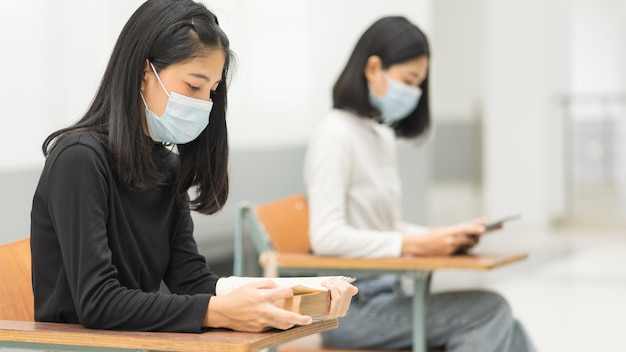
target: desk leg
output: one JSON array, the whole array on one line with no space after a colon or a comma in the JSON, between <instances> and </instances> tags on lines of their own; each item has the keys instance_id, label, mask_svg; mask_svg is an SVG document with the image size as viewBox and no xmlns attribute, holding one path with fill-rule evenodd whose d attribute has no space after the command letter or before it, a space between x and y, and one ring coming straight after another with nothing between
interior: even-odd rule
<instances>
[{"instance_id":1,"label":"desk leg","mask_svg":"<svg viewBox=\"0 0 626 352\"><path fill-rule=\"evenodd\" d=\"M414 282L413 305L412 309L414 322L413 325L413 352L425 352L427 348L426 333L426 322L427 308L430 292L430 283L432 272L430 271L414 272Z\"/></svg>"},{"instance_id":2,"label":"desk leg","mask_svg":"<svg viewBox=\"0 0 626 352\"><path fill-rule=\"evenodd\" d=\"M233 275L238 276L243 276L243 267L244 263L243 252L243 231L244 213L246 210L241 206L237 211L236 217L234 239L234 258Z\"/></svg>"}]
</instances>

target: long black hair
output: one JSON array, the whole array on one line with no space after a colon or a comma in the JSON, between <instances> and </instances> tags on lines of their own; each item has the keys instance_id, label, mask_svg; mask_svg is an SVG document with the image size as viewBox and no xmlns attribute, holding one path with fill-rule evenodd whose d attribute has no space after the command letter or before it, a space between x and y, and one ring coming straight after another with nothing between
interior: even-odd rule
<instances>
[{"instance_id":1,"label":"long black hair","mask_svg":"<svg viewBox=\"0 0 626 352\"><path fill-rule=\"evenodd\" d=\"M391 16L379 19L366 30L358 41L345 67L335 84L333 90L333 108L351 111L362 117L376 119L380 118L381 112L370 103L369 96L369 88L364 72L368 59L372 56L381 57L383 69L425 56L430 57L429 45L425 34L415 25L402 16ZM430 126L430 119L428 79L428 74L421 84L422 93L419 103L413 112L401 120L390 124L397 136L408 138L416 137L427 131Z\"/></svg>"},{"instance_id":2,"label":"long black hair","mask_svg":"<svg viewBox=\"0 0 626 352\"><path fill-rule=\"evenodd\" d=\"M166 176L158 166L153 153L154 142L144 134L141 116L144 106L140 99L140 89L147 59L159 70L170 65L183 62L216 50L222 50L226 58L221 82L212 94L213 106L208 127L192 142L177 146L180 156L180 168L176 188L176 197L183 209L190 209L209 214L219 211L227 201L229 184L228 173L228 145L226 119L228 70L231 57L228 38L220 28L217 17L203 5L190 0L148 0L138 8L125 25L118 39L94 100L82 118L72 126L53 132L43 143L43 153L47 156L61 138L76 131L92 131L108 135L108 150L110 161L119 183L131 189L142 190L158 187L164 183ZM193 185L197 188L197 196L189 201L187 192Z\"/></svg>"}]
</instances>

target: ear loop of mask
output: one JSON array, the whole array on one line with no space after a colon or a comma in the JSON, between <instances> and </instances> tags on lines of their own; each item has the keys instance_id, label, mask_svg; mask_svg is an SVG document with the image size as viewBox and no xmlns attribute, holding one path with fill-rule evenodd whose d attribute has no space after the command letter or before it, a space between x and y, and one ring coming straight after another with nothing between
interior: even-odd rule
<instances>
[{"instance_id":1,"label":"ear loop of mask","mask_svg":"<svg viewBox=\"0 0 626 352\"><path fill-rule=\"evenodd\" d=\"M385 94L382 95L381 98L387 95L387 91L389 88L389 83L390 77L389 79L388 72L385 70L383 70L383 77L385 81L387 86L386 89ZM372 83L368 82L368 86L370 89L371 91L371 84ZM376 95L376 94L372 92L372 94Z\"/></svg>"},{"instance_id":2,"label":"ear loop of mask","mask_svg":"<svg viewBox=\"0 0 626 352\"><path fill-rule=\"evenodd\" d=\"M170 93L169 93L164 85L161 80L159 75L156 70L154 66L150 61L149 63L158 81L166 94L166 95L170 96Z\"/></svg>"},{"instance_id":3,"label":"ear loop of mask","mask_svg":"<svg viewBox=\"0 0 626 352\"><path fill-rule=\"evenodd\" d=\"M164 85L161 80L154 66L150 61L149 63L151 68L161 86L167 96L170 97L170 93L169 93ZM148 108L147 103L144 97L142 92L140 92L140 96L146 108Z\"/></svg>"}]
</instances>

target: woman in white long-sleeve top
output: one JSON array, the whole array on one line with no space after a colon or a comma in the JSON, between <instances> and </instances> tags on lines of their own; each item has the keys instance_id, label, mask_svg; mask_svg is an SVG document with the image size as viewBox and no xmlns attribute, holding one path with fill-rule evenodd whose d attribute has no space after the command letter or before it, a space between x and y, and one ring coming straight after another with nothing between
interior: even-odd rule
<instances>
[{"instance_id":1,"label":"woman in white long-sleeve top","mask_svg":"<svg viewBox=\"0 0 626 352\"><path fill-rule=\"evenodd\" d=\"M401 213L401 188L396 151L396 138L416 138L427 132L430 126L428 99L428 70L430 55L427 39L420 29L403 17L386 17L375 22L361 37L333 89L333 109L313 133L308 145L304 171L310 214L310 239L315 254L349 257L388 257L450 254L473 247L484 231L485 220L481 218L446 227L430 228L404 222ZM446 351L535 351L533 345L519 322L513 318L509 305L501 295L487 291L464 291L433 294L430 300L427 321L427 341L429 347L445 347ZM394 276L372 276L358 278L359 291L346 317L342 319L338 329L323 334L326 346L341 348L399 349L412 347L412 296L402 290L399 277Z\"/></svg>"}]
</instances>

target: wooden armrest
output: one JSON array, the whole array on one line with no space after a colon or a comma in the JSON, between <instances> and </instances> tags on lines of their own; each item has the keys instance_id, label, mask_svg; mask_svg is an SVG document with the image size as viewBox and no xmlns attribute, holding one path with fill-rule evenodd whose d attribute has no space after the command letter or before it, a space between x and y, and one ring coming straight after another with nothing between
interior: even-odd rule
<instances>
[{"instance_id":1,"label":"wooden armrest","mask_svg":"<svg viewBox=\"0 0 626 352\"><path fill-rule=\"evenodd\" d=\"M0 320L0 346L14 346L21 343L25 346L33 348L37 345L54 346L65 346L159 351L255 351L277 345L298 338L337 327L337 319L329 319L306 326L298 326L288 330L276 330L260 333L247 333L228 330L214 330L202 333L179 333L123 331L89 329L77 324L50 323Z\"/></svg>"},{"instance_id":2,"label":"wooden armrest","mask_svg":"<svg viewBox=\"0 0 626 352\"><path fill-rule=\"evenodd\" d=\"M294 254L276 253L276 261L278 268L301 269L331 269L381 271L399 270L406 271L412 271L444 269L489 270L523 260L528 257L528 253L520 252L518 253L487 253L447 256L429 256L371 259L357 258L325 257L308 254Z\"/></svg>"}]
</instances>

